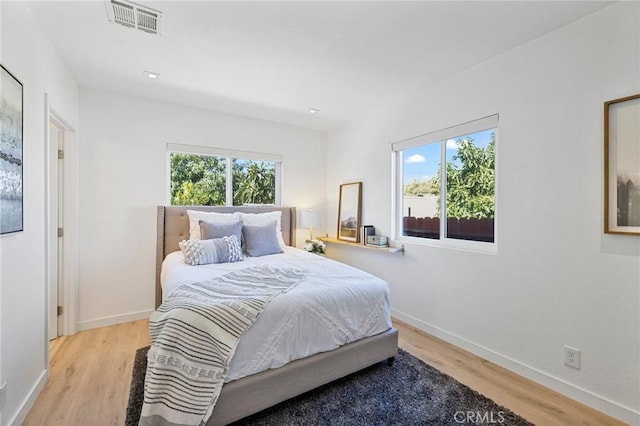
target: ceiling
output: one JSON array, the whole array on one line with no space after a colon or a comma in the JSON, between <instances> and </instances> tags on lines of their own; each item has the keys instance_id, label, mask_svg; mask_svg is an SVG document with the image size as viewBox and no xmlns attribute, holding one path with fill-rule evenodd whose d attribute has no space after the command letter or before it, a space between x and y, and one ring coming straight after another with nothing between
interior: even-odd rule
<instances>
[{"instance_id":1,"label":"ceiling","mask_svg":"<svg viewBox=\"0 0 640 426\"><path fill-rule=\"evenodd\" d=\"M464 2L336 1L317 2L301 1L139 1L143 4L163 12L161 35L156 36L109 22L105 1L28 1L28 5L80 86L120 92L320 130L330 130L379 106L401 98L444 77L461 71L612 4L598 1ZM143 76L143 69L156 72L161 75L156 81ZM310 107L319 109L318 114L309 114Z\"/></svg>"}]
</instances>

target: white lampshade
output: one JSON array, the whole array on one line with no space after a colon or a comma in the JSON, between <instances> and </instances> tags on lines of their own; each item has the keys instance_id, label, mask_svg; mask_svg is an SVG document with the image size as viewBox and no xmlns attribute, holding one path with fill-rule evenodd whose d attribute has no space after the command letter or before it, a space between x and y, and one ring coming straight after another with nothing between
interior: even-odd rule
<instances>
[{"instance_id":1,"label":"white lampshade","mask_svg":"<svg viewBox=\"0 0 640 426\"><path fill-rule=\"evenodd\" d=\"M321 226L321 217L319 212L311 209L301 209L300 212L300 222L299 224L300 228L316 228Z\"/></svg>"}]
</instances>

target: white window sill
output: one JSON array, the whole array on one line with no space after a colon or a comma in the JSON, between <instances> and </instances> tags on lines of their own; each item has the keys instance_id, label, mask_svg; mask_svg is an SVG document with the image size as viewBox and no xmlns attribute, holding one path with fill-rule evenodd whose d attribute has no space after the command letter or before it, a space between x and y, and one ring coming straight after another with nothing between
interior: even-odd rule
<instances>
[{"instance_id":1,"label":"white window sill","mask_svg":"<svg viewBox=\"0 0 640 426\"><path fill-rule=\"evenodd\" d=\"M394 245L406 244L413 245L433 247L478 253L482 254L497 255L497 243L493 243L473 241L450 239L433 239L401 236L393 240Z\"/></svg>"}]
</instances>

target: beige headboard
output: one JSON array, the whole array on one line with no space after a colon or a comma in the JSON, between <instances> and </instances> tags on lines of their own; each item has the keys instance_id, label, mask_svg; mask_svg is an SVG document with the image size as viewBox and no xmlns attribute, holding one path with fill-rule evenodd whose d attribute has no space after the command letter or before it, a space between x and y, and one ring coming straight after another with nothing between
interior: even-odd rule
<instances>
[{"instance_id":1,"label":"beige headboard","mask_svg":"<svg viewBox=\"0 0 640 426\"><path fill-rule=\"evenodd\" d=\"M247 213L260 213L272 211L282 211L281 223L283 238L286 245L295 245L296 239L296 207L250 206L229 207L225 206L158 206L157 215L157 236L156 259L156 286L155 297L156 307L160 305L162 298L160 275L162 262L167 254L179 250L178 242L189 238L189 223L187 210L194 210L224 213L242 212Z\"/></svg>"}]
</instances>

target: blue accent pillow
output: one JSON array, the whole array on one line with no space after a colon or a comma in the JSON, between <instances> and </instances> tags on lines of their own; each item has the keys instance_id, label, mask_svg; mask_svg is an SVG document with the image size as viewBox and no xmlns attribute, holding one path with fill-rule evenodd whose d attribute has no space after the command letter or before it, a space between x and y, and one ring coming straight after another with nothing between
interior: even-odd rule
<instances>
[{"instance_id":1,"label":"blue accent pillow","mask_svg":"<svg viewBox=\"0 0 640 426\"><path fill-rule=\"evenodd\" d=\"M215 263L220 263L235 262L243 260L242 252L240 243L235 235L215 239L201 240L183 240L178 244L183 254L185 263L194 266Z\"/></svg>"},{"instance_id":2,"label":"blue accent pillow","mask_svg":"<svg viewBox=\"0 0 640 426\"><path fill-rule=\"evenodd\" d=\"M241 220L232 222L211 222L200 220L199 223L200 231L202 240L213 239L234 235L240 243L242 236L242 229L243 223Z\"/></svg>"},{"instance_id":3,"label":"blue accent pillow","mask_svg":"<svg viewBox=\"0 0 640 426\"><path fill-rule=\"evenodd\" d=\"M282 253L283 251L277 235L277 222L276 220L260 225L243 225L242 230L246 253L253 257L257 257L272 254Z\"/></svg>"}]
</instances>

